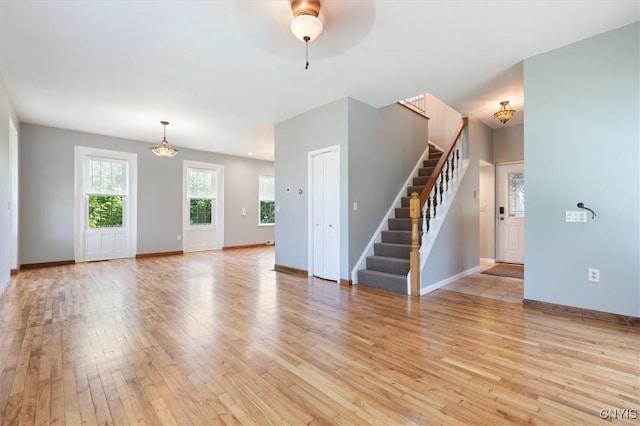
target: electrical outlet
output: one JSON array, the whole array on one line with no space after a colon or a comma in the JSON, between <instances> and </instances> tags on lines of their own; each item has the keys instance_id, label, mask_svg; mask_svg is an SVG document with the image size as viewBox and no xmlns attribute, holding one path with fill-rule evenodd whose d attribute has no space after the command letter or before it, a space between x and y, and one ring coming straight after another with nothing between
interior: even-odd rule
<instances>
[{"instance_id":1,"label":"electrical outlet","mask_svg":"<svg viewBox=\"0 0 640 426\"><path fill-rule=\"evenodd\" d=\"M588 280L592 282L600 282L600 269L590 268L588 270Z\"/></svg>"},{"instance_id":2,"label":"electrical outlet","mask_svg":"<svg viewBox=\"0 0 640 426\"><path fill-rule=\"evenodd\" d=\"M177 240L180 241L182 237L181 236L179 233L177 236Z\"/></svg>"}]
</instances>

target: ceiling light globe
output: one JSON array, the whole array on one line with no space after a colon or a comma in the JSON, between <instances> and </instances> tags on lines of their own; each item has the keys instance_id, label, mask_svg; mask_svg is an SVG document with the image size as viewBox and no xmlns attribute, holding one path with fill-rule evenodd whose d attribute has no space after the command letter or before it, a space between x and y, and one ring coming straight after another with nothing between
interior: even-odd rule
<instances>
[{"instance_id":1,"label":"ceiling light globe","mask_svg":"<svg viewBox=\"0 0 640 426\"><path fill-rule=\"evenodd\" d=\"M292 19L290 26L292 33L300 40L305 42L312 41L319 36L323 28L322 22L316 16L303 14L295 17ZM309 39L305 40L306 36Z\"/></svg>"}]
</instances>

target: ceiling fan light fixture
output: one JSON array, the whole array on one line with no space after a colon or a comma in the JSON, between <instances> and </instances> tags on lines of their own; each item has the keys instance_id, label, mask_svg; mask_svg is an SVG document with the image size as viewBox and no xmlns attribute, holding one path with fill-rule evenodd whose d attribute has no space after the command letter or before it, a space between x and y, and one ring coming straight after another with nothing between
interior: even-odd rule
<instances>
[{"instance_id":1,"label":"ceiling fan light fixture","mask_svg":"<svg viewBox=\"0 0 640 426\"><path fill-rule=\"evenodd\" d=\"M291 7L294 17L290 24L290 28L293 34L300 40L305 42L306 54L306 64L305 69L309 68L308 55L308 43L316 39L321 33L323 29L323 25L318 16L321 8L319 0L292 0Z\"/></svg>"},{"instance_id":2,"label":"ceiling fan light fixture","mask_svg":"<svg viewBox=\"0 0 640 426\"><path fill-rule=\"evenodd\" d=\"M290 26L292 33L300 40L304 42L309 42L315 40L321 33L323 28L322 23L317 17L312 15L303 14L297 16L292 19Z\"/></svg>"},{"instance_id":3,"label":"ceiling fan light fixture","mask_svg":"<svg viewBox=\"0 0 640 426\"><path fill-rule=\"evenodd\" d=\"M174 156L177 154L178 150L171 146L166 139L166 127L170 122L164 121L159 122L164 126L163 139L160 143L149 149L157 156L163 158L169 158Z\"/></svg>"},{"instance_id":4,"label":"ceiling fan light fixture","mask_svg":"<svg viewBox=\"0 0 640 426\"><path fill-rule=\"evenodd\" d=\"M512 109L509 105L509 101L504 101L500 102L501 107L500 110L493 114L495 118L502 122L504 124L514 115L516 114L516 110Z\"/></svg>"}]
</instances>

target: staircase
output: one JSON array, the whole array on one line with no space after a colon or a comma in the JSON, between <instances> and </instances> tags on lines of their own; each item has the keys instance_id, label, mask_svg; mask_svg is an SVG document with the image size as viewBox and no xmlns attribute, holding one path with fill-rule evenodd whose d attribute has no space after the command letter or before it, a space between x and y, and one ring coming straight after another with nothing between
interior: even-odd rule
<instances>
[{"instance_id":1,"label":"staircase","mask_svg":"<svg viewBox=\"0 0 640 426\"><path fill-rule=\"evenodd\" d=\"M395 209L395 217L388 219L388 230L382 231L381 236L382 242L374 243L374 255L366 258L366 269L358 271L358 284L403 294L407 294L407 277L410 267L409 260L411 249L411 220L409 214L409 195L414 192L421 193L434 170L442 152L431 147L429 157L418 170L418 176L413 178L412 185L407 187L406 196L401 198L401 207ZM422 231L422 220L419 225Z\"/></svg>"}]
</instances>

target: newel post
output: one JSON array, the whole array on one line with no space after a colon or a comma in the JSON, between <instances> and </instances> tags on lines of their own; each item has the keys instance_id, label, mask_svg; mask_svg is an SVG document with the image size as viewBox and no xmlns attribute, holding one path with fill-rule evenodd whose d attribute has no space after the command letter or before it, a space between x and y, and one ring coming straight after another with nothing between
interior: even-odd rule
<instances>
[{"instance_id":1,"label":"newel post","mask_svg":"<svg viewBox=\"0 0 640 426\"><path fill-rule=\"evenodd\" d=\"M411 296L419 296L420 286L420 262L419 241L420 233L419 235L418 225L420 214L420 199L417 192L412 192L409 202L409 212L411 220L411 244L410 261L411 283Z\"/></svg>"}]
</instances>

